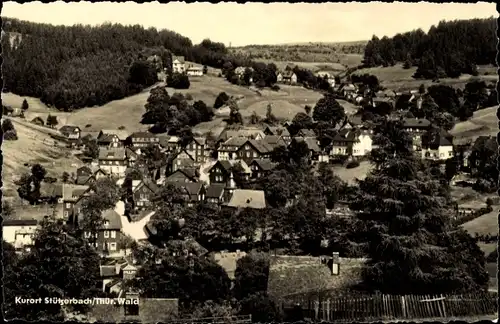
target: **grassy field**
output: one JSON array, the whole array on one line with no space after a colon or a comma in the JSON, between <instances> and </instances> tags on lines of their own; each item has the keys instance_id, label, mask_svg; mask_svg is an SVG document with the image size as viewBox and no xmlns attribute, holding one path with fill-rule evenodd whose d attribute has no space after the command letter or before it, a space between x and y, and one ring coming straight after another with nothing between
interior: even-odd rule
<instances>
[{"instance_id":1,"label":"grassy field","mask_svg":"<svg viewBox=\"0 0 500 324\"><path fill-rule=\"evenodd\" d=\"M494 106L494 107L487 108L476 111L473 116L468 120L464 122L457 123L450 132L456 139L457 143L463 141L473 141L479 136L495 136L498 132L498 121L496 115L498 107Z\"/></svg>"},{"instance_id":2,"label":"grassy field","mask_svg":"<svg viewBox=\"0 0 500 324\"><path fill-rule=\"evenodd\" d=\"M471 235L475 235L475 233L484 234L482 235L491 234L498 234L498 219L499 211L497 206L492 212L481 216L468 222L463 224L463 228L468 231Z\"/></svg>"},{"instance_id":3,"label":"grassy field","mask_svg":"<svg viewBox=\"0 0 500 324\"><path fill-rule=\"evenodd\" d=\"M2 146L3 160L2 178L3 182L3 193L6 198L17 198L17 187L14 183L22 174L30 171L30 165L38 163L46 168L48 176L59 178L65 170L70 173L76 171L77 167L81 165L80 161L71 155L69 150L65 148L63 143L58 142L58 146L54 146L54 141L49 135L19 121L12 119L19 138L17 141L4 141Z\"/></svg>"},{"instance_id":4,"label":"grassy field","mask_svg":"<svg viewBox=\"0 0 500 324\"><path fill-rule=\"evenodd\" d=\"M363 180L367 175L370 171L372 167L370 161L362 161L358 167L350 169L344 167L336 164L333 168L335 174L341 178L344 181L351 185L355 184L356 179Z\"/></svg>"},{"instance_id":5,"label":"grassy field","mask_svg":"<svg viewBox=\"0 0 500 324\"><path fill-rule=\"evenodd\" d=\"M354 74L371 74L377 76L382 86L388 89L397 91L416 90L422 83L427 87L436 84L442 84L449 85L454 87L463 88L467 82L475 78L489 82L495 82L499 78L496 74L496 68L491 66L480 66L478 69L479 74L476 78L470 75L463 75L457 79L447 78L439 79L439 83L436 83L431 80L417 80L412 77L416 70L416 66L409 69L404 69L401 63L396 65L388 67L378 67L361 69L354 72Z\"/></svg>"}]
</instances>

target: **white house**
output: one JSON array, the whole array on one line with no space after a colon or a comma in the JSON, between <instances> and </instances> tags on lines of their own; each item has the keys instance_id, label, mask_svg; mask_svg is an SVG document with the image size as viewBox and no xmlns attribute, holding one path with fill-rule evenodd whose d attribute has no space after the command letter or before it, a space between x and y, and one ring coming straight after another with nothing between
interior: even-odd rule
<instances>
[{"instance_id":1,"label":"white house","mask_svg":"<svg viewBox=\"0 0 500 324\"><path fill-rule=\"evenodd\" d=\"M435 160L439 160L443 161L453 157L454 156L453 143L453 137L448 133L442 130L438 132L434 132L430 131L422 135L421 140L421 153L422 159Z\"/></svg>"},{"instance_id":2,"label":"white house","mask_svg":"<svg viewBox=\"0 0 500 324\"><path fill-rule=\"evenodd\" d=\"M34 219L29 220L23 219L18 220L4 220L2 228L3 230L3 240L13 245L17 251L21 251L30 248L33 244L33 238L36 231L38 227L38 221Z\"/></svg>"},{"instance_id":3,"label":"white house","mask_svg":"<svg viewBox=\"0 0 500 324\"><path fill-rule=\"evenodd\" d=\"M173 56L172 59L172 71L175 73L184 73L186 70L185 64L185 60L184 56Z\"/></svg>"},{"instance_id":4,"label":"white house","mask_svg":"<svg viewBox=\"0 0 500 324\"><path fill-rule=\"evenodd\" d=\"M199 67L190 66L186 71L187 75L192 76L203 76L203 69Z\"/></svg>"},{"instance_id":5,"label":"white house","mask_svg":"<svg viewBox=\"0 0 500 324\"><path fill-rule=\"evenodd\" d=\"M115 175L124 176L127 168L127 159L126 152L125 148L117 148L113 149L101 149L99 153L99 159L98 157L99 166L102 170L109 174Z\"/></svg>"},{"instance_id":6,"label":"white house","mask_svg":"<svg viewBox=\"0 0 500 324\"><path fill-rule=\"evenodd\" d=\"M372 146L373 142L372 137L369 131L365 131L357 129L350 128L340 130L334 138L332 142L330 153L331 156L364 156L371 152L373 147Z\"/></svg>"}]
</instances>

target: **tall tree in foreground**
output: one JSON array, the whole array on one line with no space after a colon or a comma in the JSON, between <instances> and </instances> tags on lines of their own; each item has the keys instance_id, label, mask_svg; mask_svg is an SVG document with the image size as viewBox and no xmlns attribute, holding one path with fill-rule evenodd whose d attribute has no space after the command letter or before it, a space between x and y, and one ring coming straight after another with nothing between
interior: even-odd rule
<instances>
[{"instance_id":1,"label":"tall tree in foreground","mask_svg":"<svg viewBox=\"0 0 500 324\"><path fill-rule=\"evenodd\" d=\"M411 137L402 129L400 121L385 121L376 131L380 148L373 151L372 161L375 167L365 180L359 182L359 190L350 208L359 211L356 218L365 225L368 256L370 260L364 273L364 282L370 290L394 294L425 294L476 291L484 289L489 281L484 266L484 256L470 236L461 229L453 228L450 216L452 203L448 188L432 177L425 164L414 156L411 147Z\"/></svg>"}]
</instances>

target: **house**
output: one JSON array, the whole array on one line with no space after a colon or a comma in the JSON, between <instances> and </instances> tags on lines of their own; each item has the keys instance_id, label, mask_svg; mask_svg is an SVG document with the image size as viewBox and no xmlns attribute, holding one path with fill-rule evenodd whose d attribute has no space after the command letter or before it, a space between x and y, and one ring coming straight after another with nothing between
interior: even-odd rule
<instances>
[{"instance_id":1,"label":"house","mask_svg":"<svg viewBox=\"0 0 500 324\"><path fill-rule=\"evenodd\" d=\"M463 204L459 204L457 207L458 216L461 217L467 216L474 213L478 212L480 209L486 207L483 205L482 207L480 204L474 203L461 203Z\"/></svg>"},{"instance_id":2,"label":"house","mask_svg":"<svg viewBox=\"0 0 500 324\"><path fill-rule=\"evenodd\" d=\"M102 149L100 150L98 159L99 167L108 174L115 175L123 176L127 168L127 157L125 152L125 148L115 148L111 149Z\"/></svg>"},{"instance_id":3,"label":"house","mask_svg":"<svg viewBox=\"0 0 500 324\"><path fill-rule=\"evenodd\" d=\"M185 193L185 198L188 206L192 206L195 203L201 202L205 200L206 190L203 184L199 182L197 183L190 183L174 182L169 183L180 190Z\"/></svg>"},{"instance_id":4,"label":"house","mask_svg":"<svg viewBox=\"0 0 500 324\"><path fill-rule=\"evenodd\" d=\"M254 70L252 67L246 67L240 66L242 67L237 67L234 71L235 75L241 80L243 80L245 76L245 71L246 73L247 69L250 71L250 77L249 82L252 83L253 81L253 77L252 77Z\"/></svg>"},{"instance_id":5,"label":"house","mask_svg":"<svg viewBox=\"0 0 500 324\"><path fill-rule=\"evenodd\" d=\"M394 105L394 102L392 98L388 97L375 97L373 98L372 99L372 105L375 109L376 108L383 104L387 104L391 106L393 109Z\"/></svg>"},{"instance_id":6,"label":"house","mask_svg":"<svg viewBox=\"0 0 500 324\"><path fill-rule=\"evenodd\" d=\"M136 210L144 210L150 208L155 197L158 193L160 189L151 179L145 178L136 185L133 189L133 193L132 193L134 205Z\"/></svg>"},{"instance_id":7,"label":"house","mask_svg":"<svg viewBox=\"0 0 500 324\"><path fill-rule=\"evenodd\" d=\"M302 142L306 144L308 149L309 149L310 154L310 158L313 163L320 162L324 162L328 163L329 161L329 155L324 153L323 152L319 146L316 137L294 137L293 140L294 140L298 143Z\"/></svg>"},{"instance_id":8,"label":"house","mask_svg":"<svg viewBox=\"0 0 500 324\"><path fill-rule=\"evenodd\" d=\"M200 67L189 66L191 67L187 68L186 72L188 76L203 76L203 69Z\"/></svg>"},{"instance_id":9,"label":"house","mask_svg":"<svg viewBox=\"0 0 500 324\"><path fill-rule=\"evenodd\" d=\"M98 139L98 145L103 146L120 147L124 146L125 142L129 136L129 132L125 130L109 130L105 129L100 131L97 138ZM107 135L109 136L104 136ZM113 144L116 143L118 144Z\"/></svg>"},{"instance_id":10,"label":"house","mask_svg":"<svg viewBox=\"0 0 500 324\"><path fill-rule=\"evenodd\" d=\"M372 137L370 133L356 128L349 128L345 129L341 129L332 140L330 152L330 156L364 156L372 151L372 146L373 142Z\"/></svg>"},{"instance_id":11,"label":"house","mask_svg":"<svg viewBox=\"0 0 500 324\"><path fill-rule=\"evenodd\" d=\"M358 89L354 84L350 83L348 84L342 84L339 89L338 91L342 94L342 96L348 100L353 100L358 90Z\"/></svg>"},{"instance_id":12,"label":"house","mask_svg":"<svg viewBox=\"0 0 500 324\"><path fill-rule=\"evenodd\" d=\"M159 183L165 182L166 177L173 173L179 169L191 168L195 168L195 161L193 157L184 150L179 151L170 153L167 158L165 162L160 165L154 172L153 178Z\"/></svg>"},{"instance_id":13,"label":"house","mask_svg":"<svg viewBox=\"0 0 500 324\"><path fill-rule=\"evenodd\" d=\"M421 141L422 145L421 152L422 159L432 160L437 161L444 161L454 156L453 141L453 136L443 130L435 131L431 130L421 136Z\"/></svg>"},{"instance_id":14,"label":"house","mask_svg":"<svg viewBox=\"0 0 500 324\"><path fill-rule=\"evenodd\" d=\"M249 165L250 168L252 172L251 178L256 179L267 176L275 167L277 163L273 163L271 160L267 159L254 159Z\"/></svg>"},{"instance_id":15,"label":"house","mask_svg":"<svg viewBox=\"0 0 500 324\"><path fill-rule=\"evenodd\" d=\"M209 203L217 204L218 205L224 202L224 192L226 185L221 183L212 183L206 188L205 201Z\"/></svg>"},{"instance_id":16,"label":"house","mask_svg":"<svg viewBox=\"0 0 500 324\"><path fill-rule=\"evenodd\" d=\"M17 252L29 251L33 244L33 238L38 227L38 221L35 219L5 219L2 223L3 240L8 243L12 244Z\"/></svg>"},{"instance_id":17,"label":"house","mask_svg":"<svg viewBox=\"0 0 500 324\"><path fill-rule=\"evenodd\" d=\"M232 194L226 206L231 208L242 209L246 208L257 209L266 209L266 201L264 191L260 190L239 189L235 189Z\"/></svg>"},{"instance_id":18,"label":"house","mask_svg":"<svg viewBox=\"0 0 500 324\"><path fill-rule=\"evenodd\" d=\"M292 85L297 83L297 76L293 71L287 70L289 71L278 72L277 75L277 82L279 83L288 84Z\"/></svg>"},{"instance_id":19,"label":"house","mask_svg":"<svg viewBox=\"0 0 500 324\"><path fill-rule=\"evenodd\" d=\"M82 140L84 139L92 141L95 140L96 142L100 134L100 131L92 131L94 130L88 131L82 130L80 133L80 137Z\"/></svg>"},{"instance_id":20,"label":"house","mask_svg":"<svg viewBox=\"0 0 500 324\"><path fill-rule=\"evenodd\" d=\"M128 164L127 162L128 167L132 167L135 166L140 156L138 153L131 148L130 147L126 147L125 149L125 153L127 160Z\"/></svg>"},{"instance_id":21,"label":"house","mask_svg":"<svg viewBox=\"0 0 500 324\"><path fill-rule=\"evenodd\" d=\"M283 126L268 126L264 129L264 133L265 135L278 136L282 137L285 141L290 141L291 139L290 133L289 132L287 128Z\"/></svg>"},{"instance_id":22,"label":"house","mask_svg":"<svg viewBox=\"0 0 500 324\"><path fill-rule=\"evenodd\" d=\"M103 224L99 229L97 233L92 233L89 231L84 231L84 237L88 240L90 244L94 246L100 254L112 256L120 255L121 247L119 244L122 235L121 230L122 228L121 217L114 209L107 209L102 212ZM80 222L83 220L80 214ZM93 234L95 238L91 238Z\"/></svg>"},{"instance_id":23,"label":"house","mask_svg":"<svg viewBox=\"0 0 500 324\"><path fill-rule=\"evenodd\" d=\"M264 140L248 140L243 145L239 147L236 153L236 158L244 161L248 164L254 159L262 159L269 158L271 153L275 149Z\"/></svg>"},{"instance_id":24,"label":"house","mask_svg":"<svg viewBox=\"0 0 500 324\"><path fill-rule=\"evenodd\" d=\"M403 127L410 135L417 134L421 134L429 130L431 126L431 122L428 120L424 118L403 118Z\"/></svg>"},{"instance_id":25,"label":"house","mask_svg":"<svg viewBox=\"0 0 500 324\"><path fill-rule=\"evenodd\" d=\"M238 172L237 177L243 177L248 179L251 173L251 171L247 164L243 161L229 160L218 160L208 171L209 176L210 184L217 183L222 184L226 184L230 181L231 177L235 177L235 171Z\"/></svg>"},{"instance_id":26,"label":"house","mask_svg":"<svg viewBox=\"0 0 500 324\"><path fill-rule=\"evenodd\" d=\"M171 174L166 178L166 182L198 182L199 178L199 173L197 169L193 168L182 168L184 169L179 169L174 172Z\"/></svg>"},{"instance_id":27,"label":"house","mask_svg":"<svg viewBox=\"0 0 500 324\"><path fill-rule=\"evenodd\" d=\"M172 69L173 73L185 73L186 70L185 65L185 60L184 56L173 56L172 59Z\"/></svg>"},{"instance_id":28,"label":"house","mask_svg":"<svg viewBox=\"0 0 500 324\"><path fill-rule=\"evenodd\" d=\"M59 128L59 132L68 139L72 140L76 140L80 139L81 131L81 129L77 126L70 125L66 125Z\"/></svg>"},{"instance_id":29,"label":"house","mask_svg":"<svg viewBox=\"0 0 500 324\"><path fill-rule=\"evenodd\" d=\"M273 150L278 147L281 146L287 147L290 143L290 140L286 140L282 137L278 135L266 135L262 141L263 142L265 142L267 146Z\"/></svg>"},{"instance_id":30,"label":"house","mask_svg":"<svg viewBox=\"0 0 500 324\"><path fill-rule=\"evenodd\" d=\"M158 137L151 133L147 132L133 132L127 139L127 146L129 146L134 150L144 148L150 145L159 145L160 141Z\"/></svg>"},{"instance_id":31,"label":"house","mask_svg":"<svg viewBox=\"0 0 500 324\"><path fill-rule=\"evenodd\" d=\"M172 136L169 135L165 136L159 136L159 142L160 148L162 152L174 152L180 149L180 138L177 136Z\"/></svg>"},{"instance_id":32,"label":"house","mask_svg":"<svg viewBox=\"0 0 500 324\"><path fill-rule=\"evenodd\" d=\"M248 138L244 137L234 137L230 138L226 141L220 144L219 145L217 152L218 160L233 160L238 158L237 154L239 149L248 141Z\"/></svg>"},{"instance_id":33,"label":"house","mask_svg":"<svg viewBox=\"0 0 500 324\"><path fill-rule=\"evenodd\" d=\"M56 204L62 202L63 192L63 184L59 183L54 183L42 182L40 185L40 195L38 201L39 203Z\"/></svg>"},{"instance_id":34,"label":"house","mask_svg":"<svg viewBox=\"0 0 500 324\"><path fill-rule=\"evenodd\" d=\"M367 260L363 258L340 258L338 253L333 253L331 257L301 256L294 256L282 255L272 256L270 262L267 292L272 299L276 301L284 301L305 296L321 297L338 296L350 291L355 290L362 281L362 272Z\"/></svg>"},{"instance_id":35,"label":"house","mask_svg":"<svg viewBox=\"0 0 500 324\"><path fill-rule=\"evenodd\" d=\"M44 120L40 117L36 117L31 120L31 123L36 124L34 125L44 126L45 124Z\"/></svg>"},{"instance_id":36,"label":"house","mask_svg":"<svg viewBox=\"0 0 500 324\"><path fill-rule=\"evenodd\" d=\"M90 193L90 187L87 185L75 185L63 184L63 195L62 199L63 207L63 217L67 222L72 223L77 223L77 219L75 216L81 213L81 208L84 197Z\"/></svg>"},{"instance_id":37,"label":"house","mask_svg":"<svg viewBox=\"0 0 500 324\"><path fill-rule=\"evenodd\" d=\"M317 77L319 78L326 79L332 88L334 87L336 83L335 82L335 77L331 74L329 72L323 71L318 71L316 74Z\"/></svg>"},{"instance_id":38,"label":"house","mask_svg":"<svg viewBox=\"0 0 500 324\"><path fill-rule=\"evenodd\" d=\"M90 185L92 184L99 179L108 176L102 169L98 168L92 168L88 166L84 166L78 169L77 168L76 177L76 185Z\"/></svg>"},{"instance_id":39,"label":"house","mask_svg":"<svg viewBox=\"0 0 500 324\"><path fill-rule=\"evenodd\" d=\"M195 137L186 145L185 149L187 153L193 157L195 162L198 163L203 163L209 159L211 154L210 150L208 150L206 143L206 138L202 137Z\"/></svg>"}]
</instances>

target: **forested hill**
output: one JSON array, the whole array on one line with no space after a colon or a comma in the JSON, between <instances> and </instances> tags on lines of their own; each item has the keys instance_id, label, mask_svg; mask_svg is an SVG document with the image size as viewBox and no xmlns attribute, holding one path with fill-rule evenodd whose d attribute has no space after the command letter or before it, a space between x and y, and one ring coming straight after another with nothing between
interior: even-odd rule
<instances>
[{"instance_id":1,"label":"forested hill","mask_svg":"<svg viewBox=\"0 0 500 324\"><path fill-rule=\"evenodd\" d=\"M45 103L58 109L68 111L82 107L99 105L134 94L156 81L149 78L131 78L131 67L135 66L136 70L147 67L145 58L154 54L160 55L163 65L167 67L172 55L183 55L187 60L218 68L228 61L236 65L243 65L243 60L229 54L223 44L206 40L198 45L193 45L190 39L172 31L166 30L146 29L139 25L127 26L116 24L105 24L98 26L73 25L69 27L35 23L7 18L3 18L5 35L15 35L19 37L2 37L2 45L4 58L3 69L5 84L4 91L8 91L24 96L38 97Z\"/></svg>"},{"instance_id":2,"label":"forested hill","mask_svg":"<svg viewBox=\"0 0 500 324\"><path fill-rule=\"evenodd\" d=\"M406 68L413 66L419 66L415 77L420 78L458 77L461 73L475 74L475 65L495 64L497 39L496 34L497 22L493 17L488 19L457 20L455 21L441 22L436 26L432 26L427 34L420 29L402 34L397 34L392 38L384 37L380 39L375 35L367 44L364 55L364 64L368 67L393 65L398 62L404 62Z\"/></svg>"}]
</instances>

